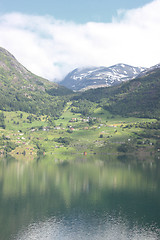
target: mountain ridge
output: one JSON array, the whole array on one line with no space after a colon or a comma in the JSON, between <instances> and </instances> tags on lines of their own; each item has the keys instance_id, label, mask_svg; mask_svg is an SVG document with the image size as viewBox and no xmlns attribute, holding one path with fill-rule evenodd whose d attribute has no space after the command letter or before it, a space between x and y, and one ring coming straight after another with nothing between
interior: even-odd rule
<instances>
[{"instance_id":1,"label":"mountain ridge","mask_svg":"<svg viewBox=\"0 0 160 240\"><path fill-rule=\"evenodd\" d=\"M11 83L16 87L18 87L17 85L20 83L27 87L28 84L33 84L36 86L37 84L37 88L44 90L41 86L47 87L50 86L58 87L58 85L57 83L53 83L47 80L32 73L28 70L21 64L17 61L15 57L5 49L0 47L0 69L1 83L3 79L7 80Z\"/></svg>"},{"instance_id":2,"label":"mountain ridge","mask_svg":"<svg viewBox=\"0 0 160 240\"><path fill-rule=\"evenodd\" d=\"M142 67L134 67L126 64L121 63L108 67L95 67L77 68L75 69L66 76L60 83L62 85L74 91L82 91L87 90L91 88L107 87L119 84L124 81L127 81L132 79L138 76L142 71L146 70L146 68Z\"/></svg>"}]
</instances>

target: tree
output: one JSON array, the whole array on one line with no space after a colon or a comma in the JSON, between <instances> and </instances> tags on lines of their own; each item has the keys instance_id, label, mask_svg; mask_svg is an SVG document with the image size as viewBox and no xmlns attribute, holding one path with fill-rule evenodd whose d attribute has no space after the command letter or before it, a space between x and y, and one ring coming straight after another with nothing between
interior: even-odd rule
<instances>
[{"instance_id":1,"label":"tree","mask_svg":"<svg viewBox=\"0 0 160 240\"><path fill-rule=\"evenodd\" d=\"M0 128L1 126L4 130L6 127L5 122L4 117L5 119L4 114L3 112L0 112Z\"/></svg>"},{"instance_id":2,"label":"tree","mask_svg":"<svg viewBox=\"0 0 160 240\"><path fill-rule=\"evenodd\" d=\"M34 119L33 115L30 115L26 118L28 119L30 123L32 123Z\"/></svg>"},{"instance_id":3,"label":"tree","mask_svg":"<svg viewBox=\"0 0 160 240\"><path fill-rule=\"evenodd\" d=\"M55 124L54 117L50 117L48 120L49 126L53 126L54 128Z\"/></svg>"},{"instance_id":4,"label":"tree","mask_svg":"<svg viewBox=\"0 0 160 240\"><path fill-rule=\"evenodd\" d=\"M20 118L24 117L23 116L22 112L20 115Z\"/></svg>"}]
</instances>

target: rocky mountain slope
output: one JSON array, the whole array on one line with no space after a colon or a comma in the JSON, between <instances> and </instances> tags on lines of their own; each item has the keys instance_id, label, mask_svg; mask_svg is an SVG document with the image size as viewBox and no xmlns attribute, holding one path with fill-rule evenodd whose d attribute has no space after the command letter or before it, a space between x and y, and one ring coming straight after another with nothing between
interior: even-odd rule
<instances>
[{"instance_id":1,"label":"rocky mountain slope","mask_svg":"<svg viewBox=\"0 0 160 240\"><path fill-rule=\"evenodd\" d=\"M60 82L60 84L75 91L86 90L93 88L103 87L107 87L119 84L124 81L127 81L132 79L139 75L141 72L145 70L145 68L139 67L135 67L124 64L119 64L109 67L100 67L82 68L80 69L78 68L74 70L67 75L64 80Z\"/></svg>"}]
</instances>

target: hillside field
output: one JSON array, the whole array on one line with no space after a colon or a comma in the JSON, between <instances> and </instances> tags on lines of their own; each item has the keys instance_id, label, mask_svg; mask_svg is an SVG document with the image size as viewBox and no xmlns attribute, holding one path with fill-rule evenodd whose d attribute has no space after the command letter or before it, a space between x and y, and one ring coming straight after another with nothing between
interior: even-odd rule
<instances>
[{"instance_id":1,"label":"hillside field","mask_svg":"<svg viewBox=\"0 0 160 240\"><path fill-rule=\"evenodd\" d=\"M19 111L15 112L9 112L5 111L0 113L1 118L0 137L0 150L1 156L8 154L15 158L20 160L23 159L32 160L42 155L48 156L49 155L56 159L55 156L60 156L60 160L64 160L72 155L79 154L129 154L158 154L160 146L160 130L159 123L156 119L139 118L131 117L125 118L118 116L113 116L108 112L100 107L95 109L93 113L87 116L82 115L79 113L74 113L72 110L72 102L69 102L62 113L61 117L54 119L48 115L40 116Z\"/></svg>"}]
</instances>

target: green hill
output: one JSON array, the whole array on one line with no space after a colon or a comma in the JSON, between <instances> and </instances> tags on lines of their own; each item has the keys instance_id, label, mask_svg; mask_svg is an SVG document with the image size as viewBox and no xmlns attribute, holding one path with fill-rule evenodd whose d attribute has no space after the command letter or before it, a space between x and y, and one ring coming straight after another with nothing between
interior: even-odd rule
<instances>
[{"instance_id":1,"label":"green hill","mask_svg":"<svg viewBox=\"0 0 160 240\"><path fill-rule=\"evenodd\" d=\"M101 88L87 91L74 97L75 100L81 99L85 99L97 103L105 109L110 111L112 114L116 114L124 116L148 117L151 118L160 118L160 69L154 69L143 76L122 84L121 85L108 88Z\"/></svg>"},{"instance_id":2,"label":"green hill","mask_svg":"<svg viewBox=\"0 0 160 240\"><path fill-rule=\"evenodd\" d=\"M72 91L65 88L57 84L35 75L30 72L17 61L9 52L2 48L0 48L0 110L16 111L18 110L32 113L41 114L47 114L55 116L60 114L65 105L66 99L64 98L63 100L58 96L70 94Z\"/></svg>"}]
</instances>

